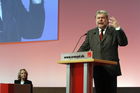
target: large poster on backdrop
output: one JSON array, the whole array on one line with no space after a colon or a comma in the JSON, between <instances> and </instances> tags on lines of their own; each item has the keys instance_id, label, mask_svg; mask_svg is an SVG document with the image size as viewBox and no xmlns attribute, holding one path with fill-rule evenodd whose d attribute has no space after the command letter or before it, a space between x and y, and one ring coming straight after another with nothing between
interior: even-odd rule
<instances>
[{"instance_id":1,"label":"large poster on backdrop","mask_svg":"<svg viewBox=\"0 0 140 93\"><path fill-rule=\"evenodd\" d=\"M58 0L1 0L0 3L0 43L11 42L19 42L34 41L38 41L53 40L57 40L58 38Z\"/></svg>"}]
</instances>

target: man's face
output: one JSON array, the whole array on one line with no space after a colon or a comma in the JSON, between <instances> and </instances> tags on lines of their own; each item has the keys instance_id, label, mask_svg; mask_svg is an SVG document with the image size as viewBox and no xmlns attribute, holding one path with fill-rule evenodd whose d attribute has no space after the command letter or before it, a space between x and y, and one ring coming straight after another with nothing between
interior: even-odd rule
<instances>
[{"instance_id":1,"label":"man's face","mask_svg":"<svg viewBox=\"0 0 140 93\"><path fill-rule=\"evenodd\" d=\"M109 23L108 18L105 14L97 14L96 17L96 23L97 27L102 28L100 29L104 29L108 24Z\"/></svg>"}]
</instances>

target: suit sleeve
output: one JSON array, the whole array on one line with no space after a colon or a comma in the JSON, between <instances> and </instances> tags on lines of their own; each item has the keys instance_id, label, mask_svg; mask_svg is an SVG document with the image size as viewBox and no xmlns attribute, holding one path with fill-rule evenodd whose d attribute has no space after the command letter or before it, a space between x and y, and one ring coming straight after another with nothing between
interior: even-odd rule
<instances>
[{"instance_id":1,"label":"suit sleeve","mask_svg":"<svg viewBox=\"0 0 140 93\"><path fill-rule=\"evenodd\" d=\"M90 50L89 39L89 34L88 32L85 40L81 46L80 47L78 51L79 52L86 51Z\"/></svg>"},{"instance_id":2,"label":"suit sleeve","mask_svg":"<svg viewBox=\"0 0 140 93\"><path fill-rule=\"evenodd\" d=\"M118 45L122 46L126 46L128 43L127 37L123 30L121 29L117 31L116 30L117 35Z\"/></svg>"},{"instance_id":3,"label":"suit sleeve","mask_svg":"<svg viewBox=\"0 0 140 93\"><path fill-rule=\"evenodd\" d=\"M14 80L14 84L17 84L17 80Z\"/></svg>"},{"instance_id":4,"label":"suit sleeve","mask_svg":"<svg viewBox=\"0 0 140 93\"><path fill-rule=\"evenodd\" d=\"M15 11L16 9L15 14L16 18L15 18L18 24L17 23L18 27L20 36L21 36L26 39L33 39L40 38L42 34L44 29L45 19L44 1L45 0L41 0L43 1L39 4L35 4L31 1L33 0L30 0L30 4L28 12L27 10L24 6L21 0L15 0L17 1L16 4Z\"/></svg>"},{"instance_id":5,"label":"suit sleeve","mask_svg":"<svg viewBox=\"0 0 140 93\"><path fill-rule=\"evenodd\" d=\"M18 80L14 80L14 84L20 84L20 81Z\"/></svg>"}]
</instances>

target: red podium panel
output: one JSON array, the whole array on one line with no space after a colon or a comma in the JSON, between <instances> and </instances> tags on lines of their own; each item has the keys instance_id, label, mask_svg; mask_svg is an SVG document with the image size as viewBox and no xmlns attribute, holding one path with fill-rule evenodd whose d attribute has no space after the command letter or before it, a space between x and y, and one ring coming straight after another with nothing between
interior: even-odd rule
<instances>
[{"instance_id":1,"label":"red podium panel","mask_svg":"<svg viewBox=\"0 0 140 93\"><path fill-rule=\"evenodd\" d=\"M71 69L70 72L71 70L71 74L70 77L71 75L70 79L72 79L70 81L72 82L70 86L71 88L71 92L69 93L83 93L83 89L82 91L83 87L83 83L84 85L83 81L84 83L83 78L83 73L84 75L83 68L83 64L77 64L79 63L75 64L71 64L71 65L70 69Z\"/></svg>"},{"instance_id":2,"label":"red podium panel","mask_svg":"<svg viewBox=\"0 0 140 93\"><path fill-rule=\"evenodd\" d=\"M31 86L30 85L26 85L14 84L0 84L0 93L31 93Z\"/></svg>"}]
</instances>

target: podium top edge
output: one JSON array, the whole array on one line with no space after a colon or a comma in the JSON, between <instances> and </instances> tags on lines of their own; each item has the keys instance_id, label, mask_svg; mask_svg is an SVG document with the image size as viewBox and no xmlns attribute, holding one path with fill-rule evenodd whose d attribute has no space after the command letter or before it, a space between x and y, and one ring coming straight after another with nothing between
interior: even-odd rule
<instances>
[{"instance_id":1,"label":"podium top edge","mask_svg":"<svg viewBox=\"0 0 140 93\"><path fill-rule=\"evenodd\" d=\"M118 63L115 61L104 60L98 59L79 59L77 60L62 60L57 62L60 64L65 64L78 63L94 63L107 64L114 64L114 65Z\"/></svg>"}]
</instances>

